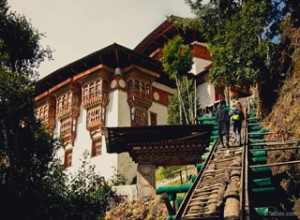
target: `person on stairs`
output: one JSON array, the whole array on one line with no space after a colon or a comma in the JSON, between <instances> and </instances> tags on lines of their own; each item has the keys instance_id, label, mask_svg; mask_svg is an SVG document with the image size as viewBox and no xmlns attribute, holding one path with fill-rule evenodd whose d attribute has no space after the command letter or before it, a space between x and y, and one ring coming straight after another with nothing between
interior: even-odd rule
<instances>
[{"instance_id":1,"label":"person on stairs","mask_svg":"<svg viewBox=\"0 0 300 220\"><path fill-rule=\"evenodd\" d=\"M226 147L229 147L229 128L230 120L229 113L223 108L222 104L219 104L217 107L217 111L215 115L215 119L218 124L218 131L221 143L223 147L225 147L224 144L223 140L223 136L225 135L226 141Z\"/></svg>"},{"instance_id":2,"label":"person on stairs","mask_svg":"<svg viewBox=\"0 0 300 220\"><path fill-rule=\"evenodd\" d=\"M238 98L237 97L233 97L232 106L233 107L235 107L239 109L239 111L242 111L242 105Z\"/></svg>"},{"instance_id":3,"label":"person on stairs","mask_svg":"<svg viewBox=\"0 0 300 220\"><path fill-rule=\"evenodd\" d=\"M233 136L234 140L238 142L239 146L242 146L241 137L241 133L242 123L244 119L244 115L242 110L240 110L236 107L233 107L232 110L229 115L230 116L232 120Z\"/></svg>"}]
</instances>

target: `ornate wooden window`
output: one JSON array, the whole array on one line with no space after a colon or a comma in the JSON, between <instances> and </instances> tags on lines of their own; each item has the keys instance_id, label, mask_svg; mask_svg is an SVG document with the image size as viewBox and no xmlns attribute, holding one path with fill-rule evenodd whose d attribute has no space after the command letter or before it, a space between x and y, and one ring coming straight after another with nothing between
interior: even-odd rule
<instances>
[{"instance_id":1,"label":"ornate wooden window","mask_svg":"<svg viewBox=\"0 0 300 220\"><path fill-rule=\"evenodd\" d=\"M151 94L151 88L149 84L147 82L146 87L146 94Z\"/></svg>"},{"instance_id":2,"label":"ornate wooden window","mask_svg":"<svg viewBox=\"0 0 300 220\"><path fill-rule=\"evenodd\" d=\"M72 149L67 149L69 150L65 150L64 161L64 167L66 168L72 166Z\"/></svg>"},{"instance_id":3,"label":"ornate wooden window","mask_svg":"<svg viewBox=\"0 0 300 220\"><path fill-rule=\"evenodd\" d=\"M79 115L80 110L79 103L80 105L79 99L79 95L70 90L62 94L57 97L57 118L60 120L71 115Z\"/></svg>"},{"instance_id":4,"label":"ornate wooden window","mask_svg":"<svg viewBox=\"0 0 300 220\"><path fill-rule=\"evenodd\" d=\"M52 96L47 96L42 99L37 101L37 107L35 111L36 118L40 120L43 125L51 132L52 132L55 126L55 98Z\"/></svg>"},{"instance_id":5,"label":"ornate wooden window","mask_svg":"<svg viewBox=\"0 0 300 220\"><path fill-rule=\"evenodd\" d=\"M139 81L137 80L135 80L135 88L138 92L139 91L140 85L139 86Z\"/></svg>"},{"instance_id":6,"label":"ornate wooden window","mask_svg":"<svg viewBox=\"0 0 300 220\"><path fill-rule=\"evenodd\" d=\"M135 107L132 107L130 110L130 114L131 122L133 123L135 120Z\"/></svg>"},{"instance_id":7,"label":"ornate wooden window","mask_svg":"<svg viewBox=\"0 0 300 220\"><path fill-rule=\"evenodd\" d=\"M89 97L88 91L89 93L88 89L89 91L88 85L85 85L82 90L82 103L86 103L84 102L88 101Z\"/></svg>"},{"instance_id":8,"label":"ornate wooden window","mask_svg":"<svg viewBox=\"0 0 300 220\"><path fill-rule=\"evenodd\" d=\"M95 84L95 95L96 97L100 96L101 92L101 87L100 80L97 80Z\"/></svg>"},{"instance_id":9,"label":"ornate wooden window","mask_svg":"<svg viewBox=\"0 0 300 220\"><path fill-rule=\"evenodd\" d=\"M107 105L108 99L108 83L105 79L104 81L100 76L96 78L95 78L84 83L83 82L82 97L82 103L83 107L87 109L98 104L105 105Z\"/></svg>"},{"instance_id":10,"label":"ornate wooden window","mask_svg":"<svg viewBox=\"0 0 300 220\"><path fill-rule=\"evenodd\" d=\"M142 82L140 84L140 90L141 92L145 92L145 84L146 83Z\"/></svg>"},{"instance_id":11,"label":"ornate wooden window","mask_svg":"<svg viewBox=\"0 0 300 220\"><path fill-rule=\"evenodd\" d=\"M100 72L95 72L88 75L80 80L82 87L82 104L83 108L87 110L86 119L86 126L87 130L89 130L92 141L91 156L96 156L101 154L102 134L102 129L105 125L106 105L107 107L108 100L109 82L107 81L108 73L103 71L98 71Z\"/></svg>"},{"instance_id":12,"label":"ornate wooden window","mask_svg":"<svg viewBox=\"0 0 300 220\"><path fill-rule=\"evenodd\" d=\"M109 86L109 82L107 80L103 80L103 91L102 89L103 93L103 94L107 95L108 94Z\"/></svg>"},{"instance_id":13,"label":"ornate wooden window","mask_svg":"<svg viewBox=\"0 0 300 220\"><path fill-rule=\"evenodd\" d=\"M150 112L150 122L151 126L156 126L157 124L157 114L156 113Z\"/></svg>"},{"instance_id":14,"label":"ornate wooden window","mask_svg":"<svg viewBox=\"0 0 300 220\"><path fill-rule=\"evenodd\" d=\"M73 145L74 144L74 140L76 135L76 131L77 119L76 117L68 117L63 119L62 118L61 123L60 132L62 136L64 143L64 145L70 144L69 143Z\"/></svg>"},{"instance_id":15,"label":"ornate wooden window","mask_svg":"<svg viewBox=\"0 0 300 220\"><path fill-rule=\"evenodd\" d=\"M48 105L47 103L41 106L36 109L36 118L39 119L42 123L42 124L46 125L47 124L48 116Z\"/></svg>"},{"instance_id":16,"label":"ornate wooden window","mask_svg":"<svg viewBox=\"0 0 300 220\"><path fill-rule=\"evenodd\" d=\"M136 106L131 108L131 125L134 126L147 126L148 124L148 110L144 107Z\"/></svg>"},{"instance_id":17,"label":"ornate wooden window","mask_svg":"<svg viewBox=\"0 0 300 220\"><path fill-rule=\"evenodd\" d=\"M134 86L132 80L129 80L128 83L128 87L130 90L134 89Z\"/></svg>"},{"instance_id":18,"label":"ornate wooden window","mask_svg":"<svg viewBox=\"0 0 300 220\"><path fill-rule=\"evenodd\" d=\"M96 155L101 155L102 151L101 153L102 147L102 138L100 138L92 142L91 157L98 156Z\"/></svg>"},{"instance_id":19,"label":"ornate wooden window","mask_svg":"<svg viewBox=\"0 0 300 220\"><path fill-rule=\"evenodd\" d=\"M98 129L98 130L105 125L105 110L106 110L105 106L103 106L99 105L91 108L87 110L87 119L86 117L87 123L87 129L90 130L94 130Z\"/></svg>"},{"instance_id":20,"label":"ornate wooden window","mask_svg":"<svg viewBox=\"0 0 300 220\"><path fill-rule=\"evenodd\" d=\"M148 124L148 111L151 105L152 105L152 101L151 84L153 80L152 78L146 75L146 73L133 70L133 71L129 73L127 77L128 93L128 102L130 107L130 111L131 125L134 126L147 126Z\"/></svg>"},{"instance_id":21,"label":"ornate wooden window","mask_svg":"<svg viewBox=\"0 0 300 220\"><path fill-rule=\"evenodd\" d=\"M80 89L79 85L74 83L70 83L56 92L56 101L57 99L56 108L56 115L57 119L61 122L60 131L61 134L63 138L64 144L65 145L70 144L74 145L74 141L76 136L76 133L77 119L80 113Z\"/></svg>"},{"instance_id":22,"label":"ornate wooden window","mask_svg":"<svg viewBox=\"0 0 300 220\"><path fill-rule=\"evenodd\" d=\"M152 99L151 88L150 84L141 79L142 80L130 80L126 83L128 83L128 101L131 102L138 102L142 103L142 104L150 107L152 103ZM134 81L134 85L133 83Z\"/></svg>"}]
</instances>

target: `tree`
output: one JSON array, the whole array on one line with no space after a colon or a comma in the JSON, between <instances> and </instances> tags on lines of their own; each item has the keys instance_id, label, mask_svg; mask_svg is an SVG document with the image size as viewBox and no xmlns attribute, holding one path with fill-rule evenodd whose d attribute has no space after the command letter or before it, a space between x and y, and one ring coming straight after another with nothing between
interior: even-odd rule
<instances>
[{"instance_id":1,"label":"tree","mask_svg":"<svg viewBox=\"0 0 300 220\"><path fill-rule=\"evenodd\" d=\"M112 199L118 204L118 199L116 195L112 190L111 186L106 182L104 178L95 172L95 166L86 161L89 156L90 156L86 150L83 155L82 165L81 166L77 173L72 176L70 181L65 188L67 193L64 193L68 206L66 210L64 210L65 219L103 219L107 210L109 209L109 200Z\"/></svg>"},{"instance_id":2,"label":"tree","mask_svg":"<svg viewBox=\"0 0 300 220\"><path fill-rule=\"evenodd\" d=\"M277 1L261 0L249 0L245 1L225 0L210 0L208 4L202 4L202 0L186 0L187 4L189 5L196 16L196 19L199 23L198 27L209 43L209 47L214 63L209 74L211 80L216 84L223 86L228 86L234 84L248 84L257 83L259 89L262 83L269 80L272 73L270 70L274 64L272 62L274 54L274 43L271 42L280 34L279 24L289 12L291 16L299 18L299 1L295 0L282 0Z\"/></svg>"},{"instance_id":3,"label":"tree","mask_svg":"<svg viewBox=\"0 0 300 220\"><path fill-rule=\"evenodd\" d=\"M0 187L2 204L6 204L9 207L15 207L18 211L11 214L22 214L26 218L32 215L30 212L40 210L34 206L41 202L39 199L41 194L44 194L43 184L43 180L48 170L48 163L53 160L56 150L59 145L41 125L35 118L34 113L34 106L33 99L35 90L33 84L27 76L6 70L1 69L0 70L0 149L1 165L0 174L2 181ZM2 209L5 211L10 209Z\"/></svg>"},{"instance_id":4,"label":"tree","mask_svg":"<svg viewBox=\"0 0 300 220\"><path fill-rule=\"evenodd\" d=\"M49 47L43 48L39 42L45 35L37 31L25 17L20 15L16 13L10 12L6 0L0 0L0 20L1 18L0 27L0 48L1 66L5 66L10 67L12 71L25 72L31 71L33 68L38 67L41 62L46 58L51 59L52 50Z\"/></svg>"},{"instance_id":5,"label":"tree","mask_svg":"<svg viewBox=\"0 0 300 220\"><path fill-rule=\"evenodd\" d=\"M193 62L191 58L192 56L189 46L183 46L183 39L179 36L175 36L174 38L168 41L163 48L162 64L164 68L164 71L168 74L171 79L175 80L177 89L177 94L179 105L179 110L180 114L179 118L181 123L182 125L184 117L185 124L190 124L194 118L193 111L192 99L193 100L192 96L189 90L189 83L187 77L188 73L191 69ZM192 109L192 111L188 111L184 101L183 95L183 91L187 91L187 97L189 101L188 106L189 109Z\"/></svg>"},{"instance_id":6,"label":"tree","mask_svg":"<svg viewBox=\"0 0 300 220\"><path fill-rule=\"evenodd\" d=\"M110 188L100 176L95 174L92 167L85 169L87 163L83 164L83 171L73 178L73 182L69 183L60 161L55 158L57 149L61 147L59 140L54 139L35 117L35 106L34 102L35 92L34 69L52 51L43 49L39 44L39 40L42 35L37 32L25 18L14 13L9 12L6 0L0 0L0 127L0 183L1 219L78 219L103 217L108 205L108 197L113 195Z\"/></svg>"}]
</instances>

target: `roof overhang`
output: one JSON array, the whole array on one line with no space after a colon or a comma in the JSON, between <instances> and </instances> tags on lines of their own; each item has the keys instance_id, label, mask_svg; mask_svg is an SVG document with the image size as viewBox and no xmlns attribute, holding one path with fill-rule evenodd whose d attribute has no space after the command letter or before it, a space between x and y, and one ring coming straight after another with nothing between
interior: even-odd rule
<instances>
[{"instance_id":1,"label":"roof overhang","mask_svg":"<svg viewBox=\"0 0 300 220\"><path fill-rule=\"evenodd\" d=\"M95 52L90 54L67 65L51 73L45 77L38 81L37 90L37 95L38 95L48 90L52 87L69 78L82 73L89 70L101 65L113 70L118 67L122 69L133 65L139 66L153 73L160 74L162 71L162 67L160 62L156 60L135 51L122 46L115 43Z\"/></svg>"},{"instance_id":2,"label":"roof overhang","mask_svg":"<svg viewBox=\"0 0 300 220\"><path fill-rule=\"evenodd\" d=\"M134 49L137 52L142 53L148 56L153 53L153 52L159 48L163 48L164 44L175 36L178 35L182 36L185 44L189 44L195 41L204 41L204 39L201 33L197 30L188 29L184 30L174 23L174 20L182 19L182 18L175 16L170 16L162 23L142 40Z\"/></svg>"},{"instance_id":3,"label":"roof overhang","mask_svg":"<svg viewBox=\"0 0 300 220\"><path fill-rule=\"evenodd\" d=\"M162 126L153 126L131 127L106 127L104 130L106 141L107 153L119 153L128 152L134 161L138 163L146 163L160 166L161 165L176 165L193 164L199 162L201 157L205 151L205 148L209 146L211 132L212 130L212 125L173 125L171 126L166 125Z\"/></svg>"}]
</instances>

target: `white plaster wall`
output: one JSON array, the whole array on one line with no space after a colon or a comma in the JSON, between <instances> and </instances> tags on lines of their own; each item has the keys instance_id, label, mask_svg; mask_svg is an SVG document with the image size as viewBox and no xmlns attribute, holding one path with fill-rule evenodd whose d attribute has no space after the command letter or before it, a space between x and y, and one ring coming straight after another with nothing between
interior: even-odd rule
<instances>
[{"instance_id":1,"label":"white plaster wall","mask_svg":"<svg viewBox=\"0 0 300 220\"><path fill-rule=\"evenodd\" d=\"M149 110L148 121L149 126L150 124L150 112L156 113L157 115L157 125L165 125L167 124L167 120L168 116L167 106L161 104L156 102L153 102L152 105Z\"/></svg>"},{"instance_id":2,"label":"white plaster wall","mask_svg":"<svg viewBox=\"0 0 300 220\"><path fill-rule=\"evenodd\" d=\"M92 143L89 132L86 128L86 110L82 108L82 105L80 109L80 114L77 121L77 130L76 137L74 143L72 158L72 166L67 169L71 172L74 172L78 170L82 163L84 151L88 151L89 155L90 155ZM91 158L89 156L87 159Z\"/></svg>"},{"instance_id":3,"label":"white plaster wall","mask_svg":"<svg viewBox=\"0 0 300 220\"><path fill-rule=\"evenodd\" d=\"M115 90L109 93L109 101L106 110L106 127L117 127L118 125L118 114L119 98L119 94L118 90Z\"/></svg>"},{"instance_id":4,"label":"white plaster wall","mask_svg":"<svg viewBox=\"0 0 300 220\"><path fill-rule=\"evenodd\" d=\"M137 164L133 162L128 153L115 154L117 153L109 154L107 151L104 135L102 138L102 154L94 157L88 157L89 162L95 166L95 171L107 179L111 178L113 176L116 168L118 173L124 176L127 180L127 184L131 183L132 179L137 175ZM127 100L127 92L120 90L115 90L109 94L109 102L106 111L106 127L119 127L130 126L130 109ZM81 107L77 123L77 134L74 143L72 159L72 166L67 168L66 171L70 174L76 172L82 163L83 157L83 153L87 150L90 156L91 151L92 141L89 132L86 128L86 110ZM157 121L158 125L165 125L167 122L167 107L154 101L149 111L157 113ZM60 122L57 120L54 132L54 136L58 137L60 132ZM57 155L64 164L64 149L62 148L58 151ZM157 87L172 92L173 90L168 87L157 83ZM71 148L70 144L67 148ZM150 119L150 112L149 114L149 121Z\"/></svg>"},{"instance_id":5,"label":"white plaster wall","mask_svg":"<svg viewBox=\"0 0 300 220\"><path fill-rule=\"evenodd\" d=\"M106 180L110 179L113 176L114 172L114 168L116 167L117 163L117 154L108 154L106 148L105 138L106 137L102 136L102 154L91 158L91 162L96 166L96 171L98 171L101 175L105 177Z\"/></svg>"},{"instance_id":6,"label":"white plaster wall","mask_svg":"<svg viewBox=\"0 0 300 220\"><path fill-rule=\"evenodd\" d=\"M119 90L118 93L118 102L119 100L118 107L118 126L120 127L129 126L131 125L130 116L130 108L128 103L127 100L128 97L127 92L123 91L124 90Z\"/></svg>"},{"instance_id":7,"label":"white plaster wall","mask_svg":"<svg viewBox=\"0 0 300 220\"><path fill-rule=\"evenodd\" d=\"M59 138L60 132L60 123L57 119L56 121L54 130L53 135L54 138ZM56 157L60 159L62 164L64 163L64 152L65 152L63 148L61 148L57 151L56 156Z\"/></svg>"},{"instance_id":8,"label":"white plaster wall","mask_svg":"<svg viewBox=\"0 0 300 220\"><path fill-rule=\"evenodd\" d=\"M122 153L118 154L117 172L123 176L124 176L126 180L126 184L131 184L133 179L133 178L137 176L137 165L132 159L127 152Z\"/></svg>"},{"instance_id":9,"label":"white plaster wall","mask_svg":"<svg viewBox=\"0 0 300 220\"><path fill-rule=\"evenodd\" d=\"M202 108L202 109L209 105L214 104L215 100L215 90L213 85L208 81L197 86L196 92L200 102L200 108Z\"/></svg>"},{"instance_id":10,"label":"white plaster wall","mask_svg":"<svg viewBox=\"0 0 300 220\"><path fill-rule=\"evenodd\" d=\"M69 175L74 173L78 170L82 163L84 151L88 151L89 156L87 158L90 163L95 166L95 172L103 176L107 179L111 178L113 174L114 169L117 165L117 154L108 154L106 148L105 139L103 135L102 140L102 154L94 157L90 157L91 152L92 142L89 131L86 128L86 110L81 107L80 110L80 114L77 121L77 130L76 137L74 141L74 144L72 158L72 166L67 168L66 167L66 171ZM60 131L60 123L57 119L56 124L54 131L54 137L59 137ZM57 151L57 157L61 159L62 165L64 162L64 156L65 150L62 148ZM112 108L115 98L112 96L109 103L110 103L107 108L113 109ZM118 124L113 119L117 117L111 117L111 124ZM66 146L67 149L73 147L70 145Z\"/></svg>"},{"instance_id":11,"label":"white plaster wall","mask_svg":"<svg viewBox=\"0 0 300 220\"><path fill-rule=\"evenodd\" d=\"M109 127L127 127L131 125L130 120L130 109L129 105L127 101L127 92L120 90L115 90L111 92L109 97L110 101L107 107L107 111L106 126ZM131 183L132 178L136 176L136 170L137 164L134 163L131 158L127 152L119 154L106 154L111 156L114 161L110 170L112 175L116 172L122 175L126 178L127 182L125 183ZM105 152L106 150L106 143L105 145Z\"/></svg>"},{"instance_id":12,"label":"white plaster wall","mask_svg":"<svg viewBox=\"0 0 300 220\"><path fill-rule=\"evenodd\" d=\"M211 98L210 101L211 105L212 104L216 101L216 97L215 86L211 83L209 82L210 97Z\"/></svg>"},{"instance_id":13,"label":"white plaster wall","mask_svg":"<svg viewBox=\"0 0 300 220\"><path fill-rule=\"evenodd\" d=\"M161 84L157 82L153 82L152 86L167 92L173 94L174 94L174 92L175 90L165 85Z\"/></svg>"},{"instance_id":14,"label":"white plaster wall","mask_svg":"<svg viewBox=\"0 0 300 220\"><path fill-rule=\"evenodd\" d=\"M117 167L117 172L122 175L126 178L126 184L130 184L131 183L133 178L137 175L137 165L132 159L127 152L123 152L125 153L118 154ZM128 96L126 92L122 90L118 90L118 126L121 127L126 127L131 126L130 115L130 109L129 105L127 101Z\"/></svg>"},{"instance_id":15,"label":"white plaster wall","mask_svg":"<svg viewBox=\"0 0 300 220\"><path fill-rule=\"evenodd\" d=\"M205 66L206 67L212 63L213 62L205 59L204 59L196 57L194 57L193 60L194 64L193 62L192 68L190 72L196 75L201 72L205 70Z\"/></svg>"}]
</instances>

